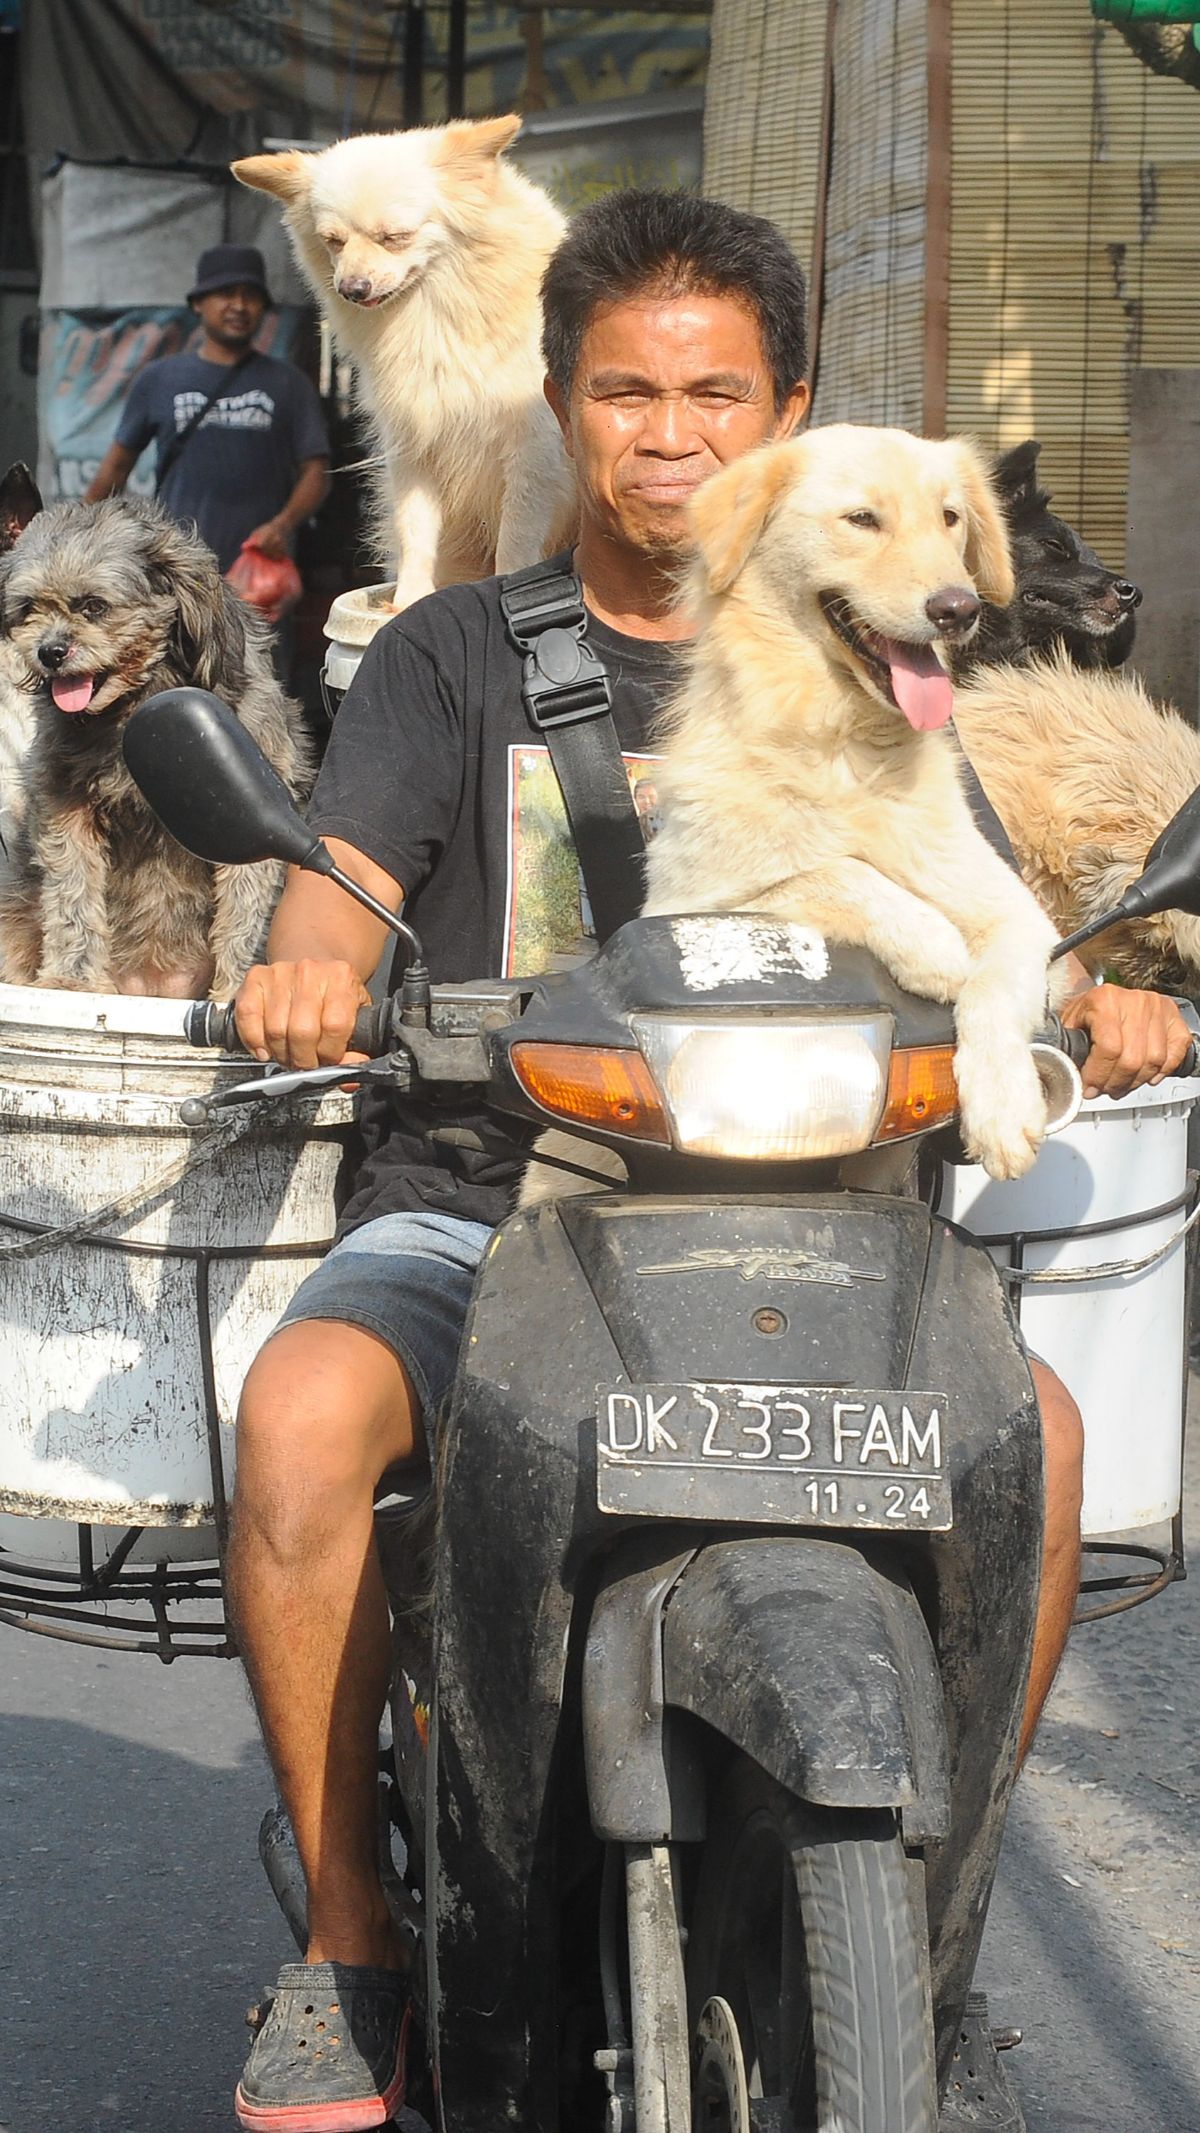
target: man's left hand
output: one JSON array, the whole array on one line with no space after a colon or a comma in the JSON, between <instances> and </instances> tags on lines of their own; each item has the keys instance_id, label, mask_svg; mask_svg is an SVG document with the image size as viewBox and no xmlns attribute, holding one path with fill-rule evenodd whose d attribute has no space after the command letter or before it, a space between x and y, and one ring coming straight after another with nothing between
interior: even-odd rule
<instances>
[{"instance_id":1,"label":"man's left hand","mask_svg":"<svg viewBox=\"0 0 1200 2133\"><path fill-rule=\"evenodd\" d=\"M1082 1070L1085 1097L1120 1097L1141 1086L1157 1084L1178 1070L1192 1041L1192 1034L1174 1002L1161 994L1130 989L1110 983L1079 992L1064 1003L1058 1011L1065 1026L1086 1028L1092 1046Z\"/></svg>"},{"instance_id":2,"label":"man's left hand","mask_svg":"<svg viewBox=\"0 0 1200 2133\"><path fill-rule=\"evenodd\" d=\"M256 528L248 537L248 542L269 557L279 559L287 554L288 528L278 519L273 519Z\"/></svg>"}]
</instances>

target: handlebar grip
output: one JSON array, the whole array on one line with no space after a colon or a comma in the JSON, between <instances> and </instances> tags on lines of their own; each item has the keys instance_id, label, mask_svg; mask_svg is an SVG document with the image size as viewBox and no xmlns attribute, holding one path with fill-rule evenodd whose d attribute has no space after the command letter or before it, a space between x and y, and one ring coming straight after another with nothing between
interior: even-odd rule
<instances>
[{"instance_id":1,"label":"handlebar grip","mask_svg":"<svg viewBox=\"0 0 1200 2133\"><path fill-rule=\"evenodd\" d=\"M1054 1042L1072 1061L1077 1068L1083 1069L1091 1048L1091 1041L1087 1031L1080 1027L1066 1028L1057 1017L1051 1017L1051 1025ZM1193 1041L1179 1066L1174 1071L1172 1078L1187 1078L1200 1076L1200 1043Z\"/></svg>"},{"instance_id":2,"label":"handlebar grip","mask_svg":"<svg viewBox=\"0 0 1200 2133\"><path fill-rule=\"evenodd\" d=\"M185 1041L198 1048L211 1048L245 1054L246 1050L237 1030L234 1002L194 1002L187 1010L184 1023ZM391 1041L391 1001L385 1001L360 1008L355 1020L347 1049L375 1058L389 1051Z\"/></svg>"},{"instance_id":3,"label":"handlebar grip","mask_svg":"<svg viewBox=\"0 0 1200 2133\"><path fill-rule=\"evenodd\" d=\"M1068 1028L1060 1026L1061 1032L1061 1049L1078 1069L1082 1069L1090 1052L1091 1044L1087 1030L1078 1027Z\"/></svg>"}]
</instances>

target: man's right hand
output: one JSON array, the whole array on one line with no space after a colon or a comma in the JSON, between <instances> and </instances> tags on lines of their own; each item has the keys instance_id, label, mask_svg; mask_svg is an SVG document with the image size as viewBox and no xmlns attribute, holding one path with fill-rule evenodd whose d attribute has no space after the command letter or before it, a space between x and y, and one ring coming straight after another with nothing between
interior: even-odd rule
<instances>
[{"instance_id":1,"label":"man's right hand","mask_svg":"<svg viewBox=\"0 0 1200 2133\"><path fill-rule=\"evenodd\" d=\"M361 1060L362 1053L346 1054L357 1012L371 1001L369 992L349 962L305 960L294 962L283 961L253 967L245 978L236 999L236 1020L240 1038L255 1058L297 1070L338 1063L348 1056Z\"/></svg>"}]
</instances>

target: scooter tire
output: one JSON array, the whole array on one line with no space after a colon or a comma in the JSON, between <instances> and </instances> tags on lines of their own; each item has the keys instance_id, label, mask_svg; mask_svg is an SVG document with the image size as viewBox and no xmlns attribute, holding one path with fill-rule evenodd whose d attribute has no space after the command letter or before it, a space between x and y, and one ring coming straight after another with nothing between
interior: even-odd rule
<instances>
[{"instance_id":1,"label":"scooter tire","mask_svg":"<svg viewBox=\"0 0 1200 2133\"><path fill-rule=\"evenodd\" d=\"M937 2133L936 2075L924 1936L914 1915L912 1880L894 1813L821 1809L796 1799L747 1759L740 1759L713 1805L692 1909L687 1968L689 2015L694 2035L702 2007L715 1994L726 2000L734 2013L751 2094L775 2100L752 2117L791 2133Z\"/></svg>"}]
</instances>

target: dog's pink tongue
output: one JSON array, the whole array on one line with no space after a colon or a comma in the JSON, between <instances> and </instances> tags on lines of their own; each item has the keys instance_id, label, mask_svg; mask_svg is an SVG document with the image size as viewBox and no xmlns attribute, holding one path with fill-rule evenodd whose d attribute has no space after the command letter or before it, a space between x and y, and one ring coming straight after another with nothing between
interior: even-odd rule
<instances>
[{"instance_id":1,"label":"dog's pink tongue","mask_svg":"<svg viewBox=\"0 0 1200 2133\"><path fill-rule=\"evenodd\" d=\"M892 689L898 706L916 731L925 731L942 727L949 721L953 708L952 689L949 677L930 646L908 645L885 639L885 655L888 662Z\"/></svg>"},{"instance_id":2,"label":"dog's pink tongue","mask_svg":"<svg viewBox=\"0 0 1200 2133\"><path fill-rule=\"evenodd\" d=\"M65 676L54 676L50 683L51 693L57 708L66 713L78 713L88 709L94 690L94 677L89 675Z\"/></svg>"}]
</instances>

